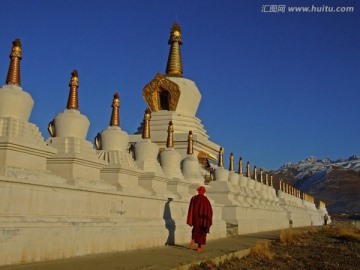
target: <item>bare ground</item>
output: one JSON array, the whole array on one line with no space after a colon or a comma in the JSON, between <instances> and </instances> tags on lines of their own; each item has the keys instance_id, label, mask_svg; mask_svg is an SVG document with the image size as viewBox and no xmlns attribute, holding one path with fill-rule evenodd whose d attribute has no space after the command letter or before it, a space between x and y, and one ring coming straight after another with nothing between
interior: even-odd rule
<instances>
[{"instance_id":1,"label":"bare ground","mask_svg":"<svg viewBox=\"0 0 360 270\"><path fill-rule=\"evenodd\" d=\"M323 270L338 269L355 270L360 269L360 229L353 226L340 224L340 225L323 226L319 228L315 228L305 232L296 233L290 229L282 231L278 240L269 242L263 242L259 243L251 249L250 255L242 258L232 258L217 265L210 261L203 262L199 265L193 265L188 270L259 270L272 269L277 270L300 269L319 269Z\"/></svg>"}]
</instances>

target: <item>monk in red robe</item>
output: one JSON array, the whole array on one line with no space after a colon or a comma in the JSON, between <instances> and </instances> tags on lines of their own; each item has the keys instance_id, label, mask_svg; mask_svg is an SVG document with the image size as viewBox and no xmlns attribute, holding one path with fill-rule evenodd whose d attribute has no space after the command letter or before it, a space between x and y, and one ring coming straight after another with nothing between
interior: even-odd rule
<instances>
[{"instance_id":1,"label":"monk in red robe","mask_svg":"<svg viewBox=\"0 0 360 270\"><path fill-rule=\"evenodd\" d=\"M192 240L189 246L191 249L193 245L196 242L198 245L197 251L203 251L202 245L206 243L206 236L209 231L212 224L212 217L213 213L212 209L211 204L208 198L204 195L206 191L205 187L201 186L197 189L198 195L193 196L190 201L189 210L188 208L187 224L192 227L193 227L192 232Z\"/></svg>"}]
</instances>

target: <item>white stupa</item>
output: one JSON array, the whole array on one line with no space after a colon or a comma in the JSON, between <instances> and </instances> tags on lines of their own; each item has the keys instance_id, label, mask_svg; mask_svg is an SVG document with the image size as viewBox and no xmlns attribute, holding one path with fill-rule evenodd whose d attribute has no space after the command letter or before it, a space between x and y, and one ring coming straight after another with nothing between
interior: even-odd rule
<instances>
[{"instance_id":1,"label":"white stupa","mask_svg":"<svg viewBox=\"0 0 360 270\"><path fill-rule=\"evenodd\" d=\"M197 158L194 156L193 147L193 136L192 131L189 131L188 137L187 156L182 160L181 164L182 172L185 178L195 185L199 185L203 184L203 177L201 173L202 169L199 163Z\"/></svg>"},{"instance_id":2,"label":"white stupa","mask_svg":"<svg viewBox=\"0 0 360 270\"><path fill-rule=\"evenodd\" d=\"M91 123L86 116L80 113L78 102L78 96L79 78L77 70L72 70L71 77L69 85L70 89L68 98L67 107L63 112L58 114L49 124L48 129L51 137L47 140L47 144L57 149L57 153L49 158L47 162L47 168L55 174L68 179L69 183L73 183L82 186L95 186L104 189L114 189L114 187L103 182L100 178L100 169L107 165L107 161L99 159L92 143L86 140L88 129Z\"/></svg>"},{"instance_id":3,"label":"white stupa","mask_svg":"<svg viewBox=\"0 0 360 270\"><path fill-rule=\"evenodd\" d=\"M46 166L47 158L56 153L56 150L46 144L37 126L28 122L33 108L34 102L30 94L24 91L21 86L20 66L20 62L22 58L22 47L20 39L15 39L12 44L9 67L5 85L0 90L0 175L12 176L24 179L28 179L36 177L40 179L46 178L48 173ZM63 181L60 179L55 179L55 180Z\"/></svg>"},{"instance_id":4,"label":"white stupa","mask_svg":"<svg viewBox=\"0 0 360 270\"><path fill-rule=\"evenodd\" d=\"M187 157L187 139L189 131L192 130L193 148L193 156L203 165L207 159L217 161L217 151L219 147L217 144L209 140L209 136L206 131L200 119L195 116L201 99L201 94L194 81L184 78L180 52L180 45L182 44L181 29L177 23L174 23L171 29L169 42L170 48L166 70L166 74L157 73L155 77L143 88L143 96L151 113L151 139L159 146L159 152L166 148L166 135L164 135L167 130L170 120L176 128L173 135L174 141L174 149L181 154L182 159ZM141 141L141 135L144 127L140 126L136 135L130 135L130 143ZM206 174L204 170L203 177Z\"/></svg>"},{"instance_id":5,"label":"white stupa","mask_svg":"<svg viewBox=\"0 0 360 270\"><path fill-rule=\"evenodd\" d=\"M145 190L139 187L138 178L143 172L142 170L138 169L133 158L133 154L132 151L128 151L129 137L128 133L122 130L120 126L120 115L119 111L120 105L120 95L116 92L113 97L112 106L111 104L112 110L109 126L95 137L95 144L99 159L106 161L108 165L101 169L100 175L106 182L115 186L120 190L124 192L140 194L141 193L146 193Z\"/></svg>"}]
</instances>

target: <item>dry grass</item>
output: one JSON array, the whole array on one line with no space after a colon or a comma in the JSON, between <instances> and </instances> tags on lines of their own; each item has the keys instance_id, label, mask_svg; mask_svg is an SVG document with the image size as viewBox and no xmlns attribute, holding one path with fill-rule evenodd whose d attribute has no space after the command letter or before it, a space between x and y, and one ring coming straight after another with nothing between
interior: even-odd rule
<instances>
[{"instance_id":1,"label":"dry grass","mask_svg":"<svg viewBox=\"0 0 360 270\"><path fill-rule=\"evenodd\" d=\"M295 244L298 240L300 238L300 234L303 234L295 231L291 229L284 229L286 230L281 230L280 233L279 237L279 241L281 244L288 245Z\"/></svg>"},{"instance_id":2,"label":"dry grass","mask_svg":"<svg viewBox=\"0 0 360 270\"><path fill-rule=\"evenodd\" d=\"M292 229L288 229L282 230L280 232L279 238L279 242L283 245L294 245L300 242L301 239L308 238L320 232L324 232L328 235L334 238L339 239L356 241L360 241L360 229L356 227L349 224L339 224L336 226L331 225L329 226L324 226L311 228L306 231L297 231Z\"/></svg>"},{"instance_id":3,"label":"dry grass","mask_svg":"<svg viewBox=\"0 0 360 270\"><path fill-rule=\"evenodd\" d=\"M264 261L271 260L273 259L275 254L270 250L271 242L269 241L263 241L256 243L250 250L250 256L252 256Z\"/></svg>"},{"instance_id":4,"label":"dry grass","mask_svg":"<svg viewBox=\"0 0 360 270\"><path fill-rule=\"evenodd\" d=\"M318 227L314 227L304 231L299 231L292 229L285 229L280 231L279 240L280 243L284 245L291 245L299 243L300 240L306 238L308 238L315 234L320 233L318 232L322 229Z\"/></svg>"},{"instance_id":5,"label":"dry grass","mask_svg":"<svg viewBox=\"0 0 360 270\"><path fill-rule=\"evenodd\" d=\"M218 269L218 268L215 262L211 260L204 260L206 261L202 261L199 265L193 265L188 268L188 270L214 270Z\"/></svg>"},{"instance_id":6,"label":"dry grass","mask_svg":"<svg viewBox=\"0 0 360 270\"><path fill-rule=\"evenodd\" d=\"M326 232L329 235L335 238L340 239L354 241L360 241L360 229L353 226L350 226L346 225L344 226L326 226L322 227L322 230Z\"/></svg>"},{"instance_id":7,"label":"dry grass","mask_svg":"<svg viewBox=\"0 0 360 270\"><path fill-rule=\"evenodd\" d=\"M227 259L217 265L211 260L204 261L199 264L191 266L188 270L228 270L251 269L288 269L289 262L303 269L304 264L319 266L323 267L323 263L308 249L309 245L313 245L317 249L321 247L324 248L328 245L327 252L335 252L335 254L329 253L325 259L329 263L338 254L342 253L340 260L346 256L349 247L358 247L360 240L360 229L350 224L340 224L333 225L313 227L306 230L290 229L280 230L279 241L264 241L256 243L250 250L250 255L242 258L235 257ZM347 269L358 269L358 264L353 262L348 258L352 258L355 262L359 256L350 255L343 263L347 263ZM340 240L340 242L329 241L328 238L334 238ZM334 269L346 269L341 267L334 266ZM339 250L334 249L334 245L338 245ZM279 249L283 250L279 255Z\"/></svg>"}]
</instances>

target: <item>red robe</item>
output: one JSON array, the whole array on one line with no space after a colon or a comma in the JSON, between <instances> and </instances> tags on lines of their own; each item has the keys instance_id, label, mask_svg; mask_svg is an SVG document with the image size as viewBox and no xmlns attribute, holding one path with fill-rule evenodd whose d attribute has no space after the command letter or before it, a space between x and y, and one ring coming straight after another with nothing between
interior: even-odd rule
<instances>
[{"instance_id":1,"label":"red robe","mask_svg":"<svg viewBox=\"0 0 360 270\"><path fill-rule=\"evenodd\" d=\"M211 205L209 199L205 196L201 194L193 196L190 202L187 219L187 224L193 227L192 232L192 238L196 243L201 244L206 244L206 236L212 224L212 217L213 213Z\"/></svg>"}]
</instances>

